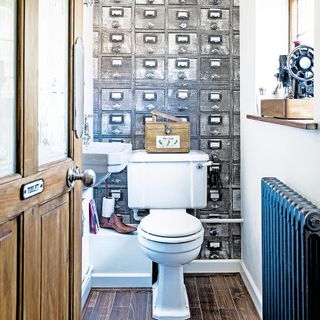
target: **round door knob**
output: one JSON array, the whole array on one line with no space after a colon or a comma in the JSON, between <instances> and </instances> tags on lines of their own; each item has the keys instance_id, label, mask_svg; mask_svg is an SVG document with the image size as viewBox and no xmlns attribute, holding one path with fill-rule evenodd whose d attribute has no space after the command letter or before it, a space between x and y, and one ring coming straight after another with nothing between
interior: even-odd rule
<instances>
[{"instance_id":1,"label":"round door knob","mask_svg":"<svg viewBox=\"0 0 320 320\"><path fill-rule=\"evenodd\" d=\"M67 174L67 184L70 189L74 186L74 182L78 180L81 180L84 186L88 187L92 187L95 184L96 180L96 173L91 169L87 169L82 173L80 172L80 168L78 167L74 168L72 167L68 169Z\"/></svg>"}]
</instances>

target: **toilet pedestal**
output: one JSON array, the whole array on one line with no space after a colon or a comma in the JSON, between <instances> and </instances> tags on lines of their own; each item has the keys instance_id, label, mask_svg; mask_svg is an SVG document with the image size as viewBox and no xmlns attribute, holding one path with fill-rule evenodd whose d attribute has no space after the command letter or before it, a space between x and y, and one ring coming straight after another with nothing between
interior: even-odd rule
<instances>
[{"instance_id":1,"label":"toilet pedestal","mask_svg":"<svg viewBox=\"0 0 320 320\"><path fill-rule=\"evenodd\" d=\"M183 266L177 266L176 267L161 265L159 264L158 269L158 280L153 286L153 318L160 320L182 320L189 319L190 315L188 299L186 289L184 284L183 271Z\"/></svg>"}]
</instances>

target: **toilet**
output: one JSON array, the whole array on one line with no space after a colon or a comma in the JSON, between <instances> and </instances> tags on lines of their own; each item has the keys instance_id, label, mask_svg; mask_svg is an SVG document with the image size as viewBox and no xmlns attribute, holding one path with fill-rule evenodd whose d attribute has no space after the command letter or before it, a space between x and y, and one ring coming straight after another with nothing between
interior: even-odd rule
<instances>
[{"instance_id":1,"label":"toilet","mask_svg":"<svg viewBox=\"0 0 320 320\"><path fill-rule=\"evenodd\" d=\"M143 150L136 150L132 154L128 164L128 201L129 207L136 210L141 209L150 209L150 214L142 219L138 228L138 240L143 251L149 259L158 264L158 278L153 287L153 318L170 320L179 319L190 319L190 314L187 295L183 277L183 265L188 264L198 256L203 242L204 232L201 222L191 214L187 213L186 209L204 208L207 203L207 167L203 165L208 161L208 154L198 150L192 150L188 153L147 153Z\"/></svg>"}]
</instances>

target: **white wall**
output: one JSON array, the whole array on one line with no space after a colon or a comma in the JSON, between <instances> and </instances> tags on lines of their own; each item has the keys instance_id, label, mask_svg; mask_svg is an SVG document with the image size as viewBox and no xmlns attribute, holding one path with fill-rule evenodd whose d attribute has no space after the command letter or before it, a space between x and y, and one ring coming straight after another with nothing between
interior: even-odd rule
<instances>
[{"instance_id":1,"label":"white wall","mask_svg":"<svg viewBox=\"0 0 320 320\"><path fill-rule=\"evenodd\" d=\"M262 281L261 266L261 223L260 182L262 177L269 176L275 176L318 205L320 205L320 131L309 131L259 122L246 119L246 114L255 114L256 89L262 86L273 89L275 84L273 76L276 72L278 64L278 55L286 53L287 41L287 0L271 0L267 1L255 0L241 1L241 133L241 164L242 216L244 220L242 231L242 257L244 268L257 296L257 300L261 300ZM320 31L320 2L315 1L318 8L316 8L318 35ZM320 84L320 69L316 67L318 71L317 88L319 94ZM318 43L318 59L320 56L320 43ZM319 96L317 97L318 105L318 110L320 110Z\"/></svg>"}]
</instances>

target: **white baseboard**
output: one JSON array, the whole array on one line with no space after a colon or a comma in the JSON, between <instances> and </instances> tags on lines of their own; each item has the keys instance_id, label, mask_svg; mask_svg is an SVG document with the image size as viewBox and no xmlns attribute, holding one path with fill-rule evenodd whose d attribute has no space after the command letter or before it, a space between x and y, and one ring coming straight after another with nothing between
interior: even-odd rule
<instances>
[{"instance_id":1,"label":"white baseboard","mask_svg":"<svg viewBox=\"0 0 320 320\"><path fill-rule=\"evenodd\" d=\"M82 282L82 300L81 298L82 305L82 309L88 297L92 286L92 270L94 269L90 265L86 273L85 277Z\"/></svg>"},{"instance_id":2,"label":"white baseboard","mask_svg":"<svg viewBox=\"0 0 320 320\"><path fill-rule=\"evenodd\" d=\"M105 288L110 287L141 287L145 288L146 287L151 288L152 284L152 278L151 274L147 273L131 273L133 274L127 273L96 273L92 273L91 281L92 287L98 288L99 287Z\"/></svg>"},{"instance_id":3,"label":"white baseboard","mask_svg":"<svg viewBox=\"0 0 320 320\"><path fill-rule=\"evenodd\" d=\"M235 260L195 260L193 261L189 264L184 266L184 273L239 273L240 271L240 260L239 260L233 259Z\"/></svg>"},{"instance_id":4,"label":"white baseboard","mask_svg":"<svg viewBox=\"0 0 320 320\"><path fill-rule=\"evenodd\" d=\"M241 261L240 264L240 273L248 291L262 320L262 294L256 285L251 275L243 261Z\"/></svg>"}]
</instances>

